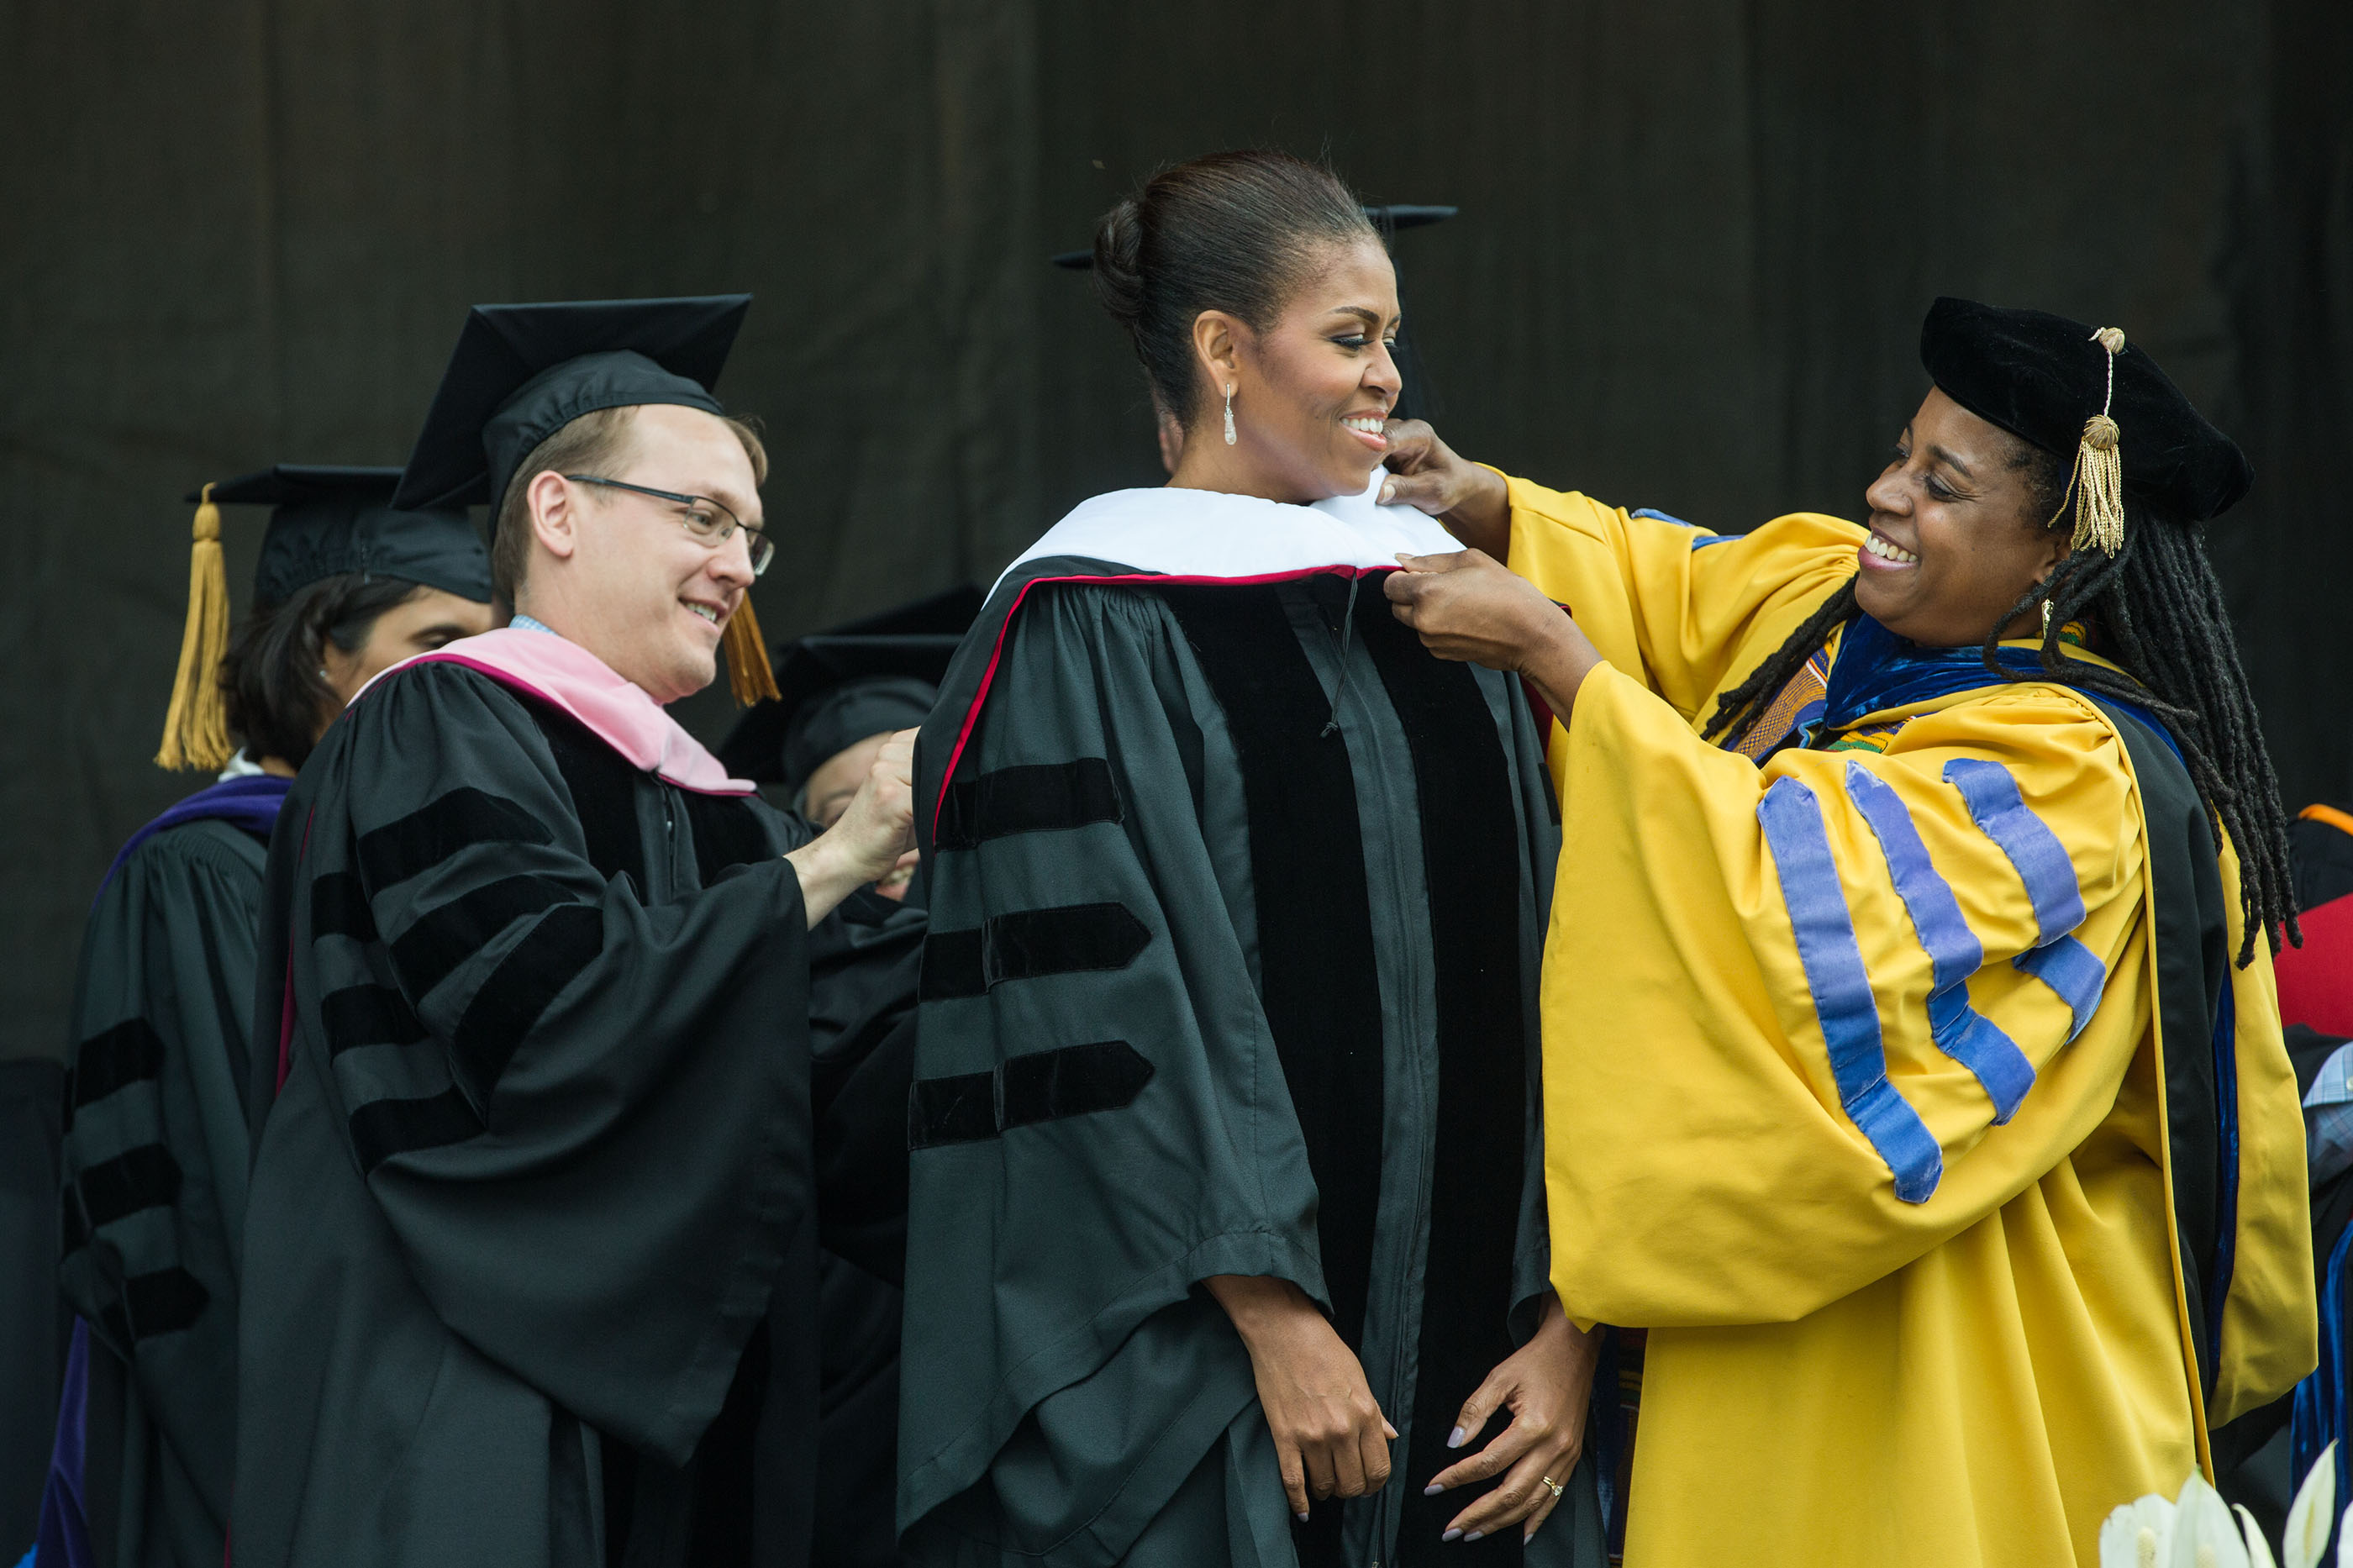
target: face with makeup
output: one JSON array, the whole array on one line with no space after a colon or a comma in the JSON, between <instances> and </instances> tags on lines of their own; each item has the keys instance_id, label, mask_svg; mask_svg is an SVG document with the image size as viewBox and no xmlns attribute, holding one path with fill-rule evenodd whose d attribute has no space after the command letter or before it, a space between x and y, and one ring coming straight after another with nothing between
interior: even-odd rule
<instances>
[{"instance_id":1,"label":"face with makeup","mask_svg":"<svg viewBox=\"0 0 2353 1568\"><path fill-rule=\"evenodd\" d=\"M1314 246L1277 316L1261 331L1223 310L1202 311L1192 334L1203 395L1184 437L1171 484L1300 503L1363 491L1388 447L1382 427L1403 386L1393 354L1399 321L1394 269L1380 244L1369 238ZM1223 438L1227 387L1231 386L1236 442Z\"/></svg>"},{"instance_id":2,"label":"face with makeup","mask_svg":"<svg viewBox=\"0 0 2353 1568\"><path fill-rule=\"evenodd\" d=\"M1892 632L1924 647L1957 647L1981 644L1990 628L2068 552L2068 530L2051 527L2036 487L2037 454L2031 447L1933 388L1902 434L1886 468L1865 492L1871 536L1859 550L1858 605ZM2004 637L2037 636L2040 622L2030 614L2004 626Z\"/></svg>"}]
</instances>

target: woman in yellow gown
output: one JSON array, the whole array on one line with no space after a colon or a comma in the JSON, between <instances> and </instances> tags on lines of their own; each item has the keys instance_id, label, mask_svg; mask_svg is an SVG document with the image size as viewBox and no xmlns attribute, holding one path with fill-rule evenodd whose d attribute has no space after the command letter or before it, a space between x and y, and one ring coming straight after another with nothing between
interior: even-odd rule
<instances>
[{"instance_id":1,"label":"woman in yellow gown","mask_svg":"<svg viewBox=\"0 0 2353 1568\"><path fill-rule=\"evenodd\" d=\"M1543 983L1546 1152L1555 1286L1572 1320L1648 1330L1625 1560L1641 1565L2092 1563L2105 1513L2210 1463L2209 1430L2289 1388L2316 1360L2301 1111L2280 1033L2268 953L2291 917L2282 816L2218 590L2193 526L2232 505L2252 480L2244 458L2119 331L1946 299L1927 317L1922 355L1934 384L1866 498L1869 526L1799 513L1724 537L1466 465L1418 427L1393 441L1396 497L1441 515L1473 551L1408 561L1388 592L1434 651L1520 673L1548 704L1565 835Z\"/></svg>"}]
</instances>

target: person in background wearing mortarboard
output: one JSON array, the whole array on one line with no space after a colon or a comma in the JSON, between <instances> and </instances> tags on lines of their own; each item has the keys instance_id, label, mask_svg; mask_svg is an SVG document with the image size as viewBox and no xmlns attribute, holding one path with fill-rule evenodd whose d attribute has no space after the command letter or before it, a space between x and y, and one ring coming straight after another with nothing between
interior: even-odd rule
<instances>
[{"instance_id":1,"label":"person in background wearing mortarboard","mask_svg":"<svg viewBox=\"0 0 2353 1568\"><path fill-rule=\"evenodd\" d=\"M1652 1566L2094 1563L2110 1510L2209 1465L2209 1431L2281 1394L2316 1363L2303 1119L2273 994L2270 952L2293 913L2283 815L2226 615L2195 525L2229 509L2252 482L2245 458L2123 334L2040 312L1938 300L1922 331L1930 389L1866 496L1869 527L1799 513L1726 539L1462 464L1423 429L1399 432L1396 495L1444 516L1473 552L1409 562L1389 595L1436 652L1522 673L1559 717L1549 747L1566 812L1559 890L1546 960L1546 1131L1556 1288L1574 1317L1648 1329L1626 1560Z\"/></svg>"},{"instance_id":2,"label":"person in background wearing mortarboard","mask_svg":"<svg viewBox=\"0 0 2353 1568\"><path fill-rule=\"evenodd\" d=\"M888 874L909 845L908 737L886 745L843 817L825 835L762 804L662 709L710 683L724 640L738 697L775 690L745 595L772 554L757 495L765 453L711 392L749 300L726 298L477 308L470 316L396 498L403 505L491 503L492 576L513 624L411 661L364 692L317 749L287 806L305 826L272 847L258 996L284 998L283 1016L257 1021L257 1153L247 1226L234 1532L238 1568L302 1564L806 1563L815 1505L816 1280L807 1022L809 929L852 890Z\"/></svg>"},{"instance_id":3,"label":"person in background wearing mortarboard","mask_svg":"<svg viewBox=\"0 0 2353 1568\"><path fill-rule=\"evenodd\" d=\"M463 510L395 510L388 506L398 469L282 466L199 490L188 620L159 763L221 771L220 779L137 831L113 860L90 913L80 959L66 1112L61 1284L77 1317L38 1552L44 1567L123 1563L209 1568L221 1562L232 1480L237 1338L237 1256L250 1149L244 1110L266 845L291 781L337 713L365 683L394 662L489 629L491 578L483 545ZM219 534L221 505L272 505L248 616L232 636Z\"/></svg>"},{"instance_id":4,"label":"person in background wearing mortarboard","mask_svg":"<svg viewBox=\"0 0 2353 1568\"><path fill-rule=\"evenodd\" d=\"M874 886L851 894L811 932L809 1026L819 1206L820 1447L815 1561L842 1568L885 1568L899 1562L893 1517L908 1157L905 1126L922 950L928 921L912 859ZM806 637L781 649L775 668L779 697L751 709L717 751L729 771L759 783L821 828L838 819L890 735L923 721L936 700L937 683L982 598L969 584Z\"/></svg>"}]
</instances>

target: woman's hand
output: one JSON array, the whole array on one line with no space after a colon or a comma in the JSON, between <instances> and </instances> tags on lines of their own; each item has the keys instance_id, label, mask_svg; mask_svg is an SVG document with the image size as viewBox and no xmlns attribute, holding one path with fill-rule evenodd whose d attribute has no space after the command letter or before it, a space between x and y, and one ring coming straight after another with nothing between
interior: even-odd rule
<instances>
[{"instance_id":1,"label":"woman's hand","mask_svg":"<svg viewBox=\"0 0 2353 1568\"><path fill-rule=\"evenodd\" d=\"M792 863L801 886L808 923L812 928L854 890L892 874L896 868L914 863L912 750L917 731L912 729L894 733L881 747L866 777L841 816L820 836L784 857Z\"/></svg>"},{"instance_id":2,"label":"woman's hand","mask_svg":"<svg viewBox=\"0 0 2353 1568\"><path fill-rule=\"evenodd\" d=\"M1568 1321L1556 1298L1548 1297L1544 1320L1531 1341L1493 1370L1463 1406L1450 1447L1473 1441L1499 1407L1512 1411L1512 1422L1482 1451L1438 1474L1425 1490L1430 1495L1503 1476L1502 1483L1454 1517L1442 1539L1477 1539L1518 1523L1525 1539L1533 1537L1559 1501L1552 1485L1566 1485L1580 1457L1599 1348L1598 1337L1579 1331Z\"/></svg>"},{"instance_id":3,"label":"woman's hand","mask_svg":"<svg viewBox=\"0 0 2353 1568\"><path fill-rule=\"evenodd\" d=\"M1311 1499L1353 1498L1377 1491L1388 1482L1392 1468L1388 1445L1397 1436L1372 1395L1360 1363L1314 1303L1292 1281L1272 1278L1228 1275L1208 1278L1202 1282L1228 1312L1250 1352L1261 1403L1276 1447L1283 1485L1295 1516L1307 1518Z\"/></svg>"},{"instance_id":4,"label":"woman's hand","mask_svg":"<svg viewBox=\"0 0 2353 1568\"><path fill-rule=\"evenodd\" d=\"M1396 476L1385 483L1378 498L1383 504L1409 504L1437 518L1464 543L1499 560L1507 557L1510 528L1508 492L1504 479L1494 471L1461 458L1440 440L1428 424L1413 420L1390 420L1384 427L1389 448L1384 461Z\"/></svg>"},{"instance_id":5,"label":"woman's hand","mask_svg":"<svg viewBox=\"0 0 2353 1568\"><path fill-rule=\"evenodd\" d=\"M1383 586L1398 618L1419 632L1423 644L1440 658L1518 674L1535 684L1556 717L1567 721L1577 688L1601 658L1571 618L1534 586L1478 549L1453 554L1428 556L1398 555L1401 570L1388 576Z\"/></svg>"}]
</instances>

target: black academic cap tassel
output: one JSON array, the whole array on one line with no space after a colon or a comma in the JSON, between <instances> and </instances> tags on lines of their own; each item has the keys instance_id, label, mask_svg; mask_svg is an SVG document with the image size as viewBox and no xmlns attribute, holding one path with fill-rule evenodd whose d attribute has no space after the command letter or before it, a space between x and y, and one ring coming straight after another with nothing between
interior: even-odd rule
<instances>
[{"instance_id":1,"label":"black academic cap tassel","mask_svg":"<svg viewBox=\"0 0 2353 1568\"><path fill-rule=\"evenodd\" d=\"M165 769L217 771L227 763L231 753L219 673L227 647L230 611L222 544L220 510L211 499L214 484L205 484L194 521L189 596L179 662L156 763Z\"/></svg>"},{"instance_id":2,"label":"black academic cap tassel","mask_svg":"<svg viewBox=\"0 0 2353 1568\"><path fill-rule=\"evenodd\" d=\"M730 618L723 636L731 690L739 706L749 707L762 700L776 700L780 694L748 589L744 599Z\"/></svg>"}]
</instances>

